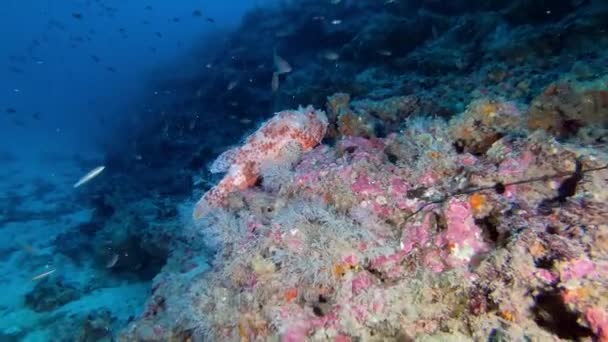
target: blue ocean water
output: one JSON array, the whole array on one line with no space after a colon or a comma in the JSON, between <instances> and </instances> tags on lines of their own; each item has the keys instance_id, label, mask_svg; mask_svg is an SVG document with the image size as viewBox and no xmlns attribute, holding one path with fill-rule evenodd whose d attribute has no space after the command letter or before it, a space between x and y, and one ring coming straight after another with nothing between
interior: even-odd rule
<instances>
[{"instance_id":1,"label":"blue ocean water","mask_svg":"<svg viewBox=\"0 0 608 342\"><path fill-rule=\"evenodd\" d=\"M512 1L416 0L238 0L231 1L5 0L0 18L0 341L343 341L608 339L606 292L588 290L607 286L601 275L608 251L601 242L608 218L604 189L608 116L608 2L597 0ZM211 209L192 220L193 211L200 197ZM566 302L574 289L587 297Z\"/></svg>"},{"instance_id":2,"label":"blue ocean water","mask_svg":"<svg viewBox=\"0 0 608 342\"><path fill-rule=\"evenodd\" d=\"M135 154L125 155L133 136L122 128L126 124L144 126L149 108L158 116L158 103L169 102L192 95L189 89L172 88L162 83L173 80L188 79L200 72L216 53L207 50L222 44L237 26L245 12L270 3L262 0L216 1L60 1L4 1L0 21L0 30L3 36L0 57L0 121L0 160L2 167L0 178L0 242L2 294L0 300L0 341L75 341L81 336L87 320L100 319L106 332L96 337L80 337L84 340L98 340L105 336L112 336L143 308L154 274L150 273L141 277L129 271L141 268L138 261L116 272L105 266L115 255L110 246L102 246L114 237L95 236L102 224L95 218L99 213L93 203L104 199L96 197L95 182L78 188L73 187L79 178L95 167L107 164L107 152L116 150L129 160L137 161ZM100 178L109 181L116 169L108 166ZM119 224L112 229L118 234L129 234L129 227ZM123 250L122 259L130 252ZM31 280L42 274L41 280ZM141 196L132 192L133 198Z\"/></svg>"}]
</instances>

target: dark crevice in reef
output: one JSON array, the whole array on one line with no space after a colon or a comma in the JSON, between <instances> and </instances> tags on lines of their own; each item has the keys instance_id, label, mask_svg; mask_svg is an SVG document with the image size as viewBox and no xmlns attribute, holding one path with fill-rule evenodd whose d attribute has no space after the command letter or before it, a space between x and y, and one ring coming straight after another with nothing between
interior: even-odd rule
<instances>
[{"instance_id":1,"label":"dark crevice in reef","mask_svg":"<svg viewBox=\"0 0 608 342\"><path fill-rule=\"evenodd\" d=\"M546 257L542 257L535 260L535 266L538 268L543 269L550 270L554 267L555 262L554 258L550 256L544 256Z\"/></svg>"},{"instance_id":2,"label":"dark crevice in reef","mask_svg":"<svg viewBox=\"0 0 608 342\"><path fill-rule=\"evenodd\" d=\"M579 316L569 310L563 301L557 289L539 294L535 299L535 305L533 309L533 313L536 323L543 328L562 339L573 340L579 340L593 336L592 332L589 328L582 326L578 323Z\"/></svg>"},{"instance_id":3,"label":"dark crevice in reef","mask_svg":"<svg viewBox=\"0 0 608 342\"><path fill-rule=\"evenodd\" d=\"M152 252L143 248L140 238L133 236L120 244L116 249L117 260L112 267L107 267L112 274L116 276L128 279L133 278L144 281L151 281L160 271L165 264L168 256L166 251L158 251ZM108 263L113 261L110 258Z\"/></svg>"},{"instance_id":4,"label":"dark crevice in reef","mask_svg":"<svg viewBox=\"0 0 608 342\"><path fill-rule=\"evenodd\" d=\"M487 241L491 241L495 246L504 246L507 242L511 234L507 229L507 231L503 231L499 229L500 219L500 214L493 212L489 215L482 218L475 219L475 224L481 228Z\"/></svg>"}]
</instances>

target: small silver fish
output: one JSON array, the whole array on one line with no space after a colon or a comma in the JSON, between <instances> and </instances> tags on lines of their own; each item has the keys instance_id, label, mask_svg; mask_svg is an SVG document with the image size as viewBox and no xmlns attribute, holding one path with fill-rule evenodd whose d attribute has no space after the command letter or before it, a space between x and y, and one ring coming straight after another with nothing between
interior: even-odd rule
<instances>
[{"instance_id":1,"label":"small silver fish","mask_svg":"<svg viewBox=\"0 0 608 342\"><path fill-rule=\"evenodd\" d=\"M324 58L330 61L335 61L339 59L340 58L339 54L333 51L325 51L327 52L323 53L323 58Z\"/></svg>"},{"instance_id":2,"label":"small silver fish","mask_svg":"<svg viewBox=\"0 0 608 342\"><path fill-rule=\"evenodd\" d=\"M100 174L105 168L105 166L98 166L89 172L84 176L77 181L72 187L76 188L88 182Z\"/></svg>"},{"instance_id":3,"label":"small silver fish","mask_svg":"<svg viewBox=\"0 0 608 342\"><path fill-rule=\"evenodd\" d=\"M338 25L342 23L342 20L336 19L334 20L333 21L332 19L331 24L336 25Z\"/></svg>"},{"instance_id":4,"label":"small silver fish","mask_svg":"<svg viewBox=\"0 0 608 342\"><path fill-rule=\"evenodd\" d=\"M32 279L33 281L38 280L44 278L48 276L56 271L56 269L52 269L50 270L35 276Z\"/></svg>"},{"instance_id":5,"label":"small silver fish","mask_svg":"<svg viewBox=\"0 0 608 342\"><path fill-rule=\"evenodd\" d=\"M227 86L227 90L229 91L233 89L238 85L238 81L231 81Z\"/></svg>"},{"instance_id":6,"label":"small silver fish","mask_svg":"<svg viewBox=\"0 0 608 342\"><path fill-rule=\"evenodd\" d=\"M377 51L378 54L384 56L392 56L392 52L389 50L382 49Z\"/></svg>"},{"instance_id":7,"label":"small silver fish","mask_svg":"<svg viewBox=\"0 0 608 342\"><path fill-rule=\"evenodd\" d=\"M272 90L272 92L276 92L278 90L279 84L279 78L277 73L275 71L272 76L271 86Z\"/></svg>"},{"instance_id":8,"label":"small silver fish","mask_svg":"<svg viewBox=\"0 0 608 342\"><path fill-rule=\"evenodd\" d=\"M278 55L277 55L275 50L275 52L273 56L274 65L277 71L277 73L281 74L288 73L292 71L292 68L288 62Z\"/></svg>"},{"instance_id":9,"label":"small silver fish","mask_svg":"<svg viewBox=\"0 0 608 342\"><path fill-rule=\"evenodd\" d=\"M113 268L116 264L119 258L119 255L115 253L114 253L112 257L106 264L106 268Z\"/></svg>"}]
</instances>

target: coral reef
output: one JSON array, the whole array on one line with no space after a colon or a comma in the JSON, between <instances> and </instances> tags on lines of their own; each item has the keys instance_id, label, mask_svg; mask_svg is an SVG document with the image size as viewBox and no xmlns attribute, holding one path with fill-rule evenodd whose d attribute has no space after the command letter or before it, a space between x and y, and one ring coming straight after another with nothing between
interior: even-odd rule
<instances>
[{"instance_id":1,"label":"coral reef","mask_svg":"<svg viewBox=\"0 0 608 342\"><path fill-rule=\"evenodd\" d=\"M107 149L105 164L113 172L77 199L96 208L90 221L54 237L53 250L75 263L87 263L114 282L152 281L148 298L139 316L117 318L109 314L80 317L77 326L83 340L109 338L102 329L124 327L116 338L126 341L321 341L608 340L607 263L608 254L607 131L608 6L602 1L428 1L302 1L285 1L275 8L260 8L246 15L239 29L202 59L200 70L186 79L165 79L154 87L176 95L172 100L154 95L140 100L146 104ZM18 206L22 197L6 192L0 223L18 222L25 217L50 217L68 209L31 213ZM38 184L38 196L49 186Z\"/></svg>"},{"instance_id":2,"label":"coral reef","mask_svg":"<svg viewBox=\"0 0 608 342\"><path fill-rule=\"evenodd\" d=\"M605 134L608 127L608 92L604 90L588 90L580 92L575 90L568 84L552 84L540 95L531 103L528 124L531 129L542 129L560 137L565 137L576 135L581 127L593 127Z\"/></svg>"},{"instance_id":3,"label":"coral reef","mask_svg":"<svg viewBox=\"0 0 608 342\"><path fill-rule=\"evenodd\" d=\"M521 111L515 103L483 99L479 99L471 103L463 114L455 117L451 123L452 129L452 136L455 142L457 149L474 154L483 154L498 140L508 132L514 132L521 124Z\"/></svg>"},{"instance_id":4,"label":"coral reef","mask_svg":"<svg viewBox=\"0 0 608 342\"><path fill-rule=\"evenodd\" d=\"M608 150L604 147L589 148L574 141L561 142L548 131L528 131L526 123L535 114L516 103L488 99L474 100L463 113L451 119L408 117L400 131L383 137L354 135L366 130L341 130L340 117L356 110L364 119L388 121L403 109L403 101L350 103L348 94L337 94L328 98L329 120L338 128L335 142L304 151L283 177L263 177L262 184L232 191L214 213L209 213L196 223L217 250L211 271L193 268L182 274L162 272L157 278L145 313L122 334L122 339L167 340L178 338L221 340L403 340L447 339L472 340L499 338L519 340L574 339L593 336L605 340L606 318L606 251L599 237L608 234L605 179L608 175Z\"/></svg>"}]
</instances>

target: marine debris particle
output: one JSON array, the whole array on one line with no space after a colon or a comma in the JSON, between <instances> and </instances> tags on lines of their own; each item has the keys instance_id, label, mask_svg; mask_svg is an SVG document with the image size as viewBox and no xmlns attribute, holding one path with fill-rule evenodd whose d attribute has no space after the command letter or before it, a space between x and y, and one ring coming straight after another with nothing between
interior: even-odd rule
<instances>
[{"instance_id":1,"label":"marine debris particle","mask_svg":"<svg viewBox=\"0 0 608 342\"><path fill-rule=\"evenodd\" d=\"M105 168L105 166L99 166L90 171L76 182L73 186L75 188L79 187L79 186L83 185L99 175Z\"/></svg>"},{"instance_id":2,"label":"marine debris particle","mask_svg":"<svg viewBox=\"0 0 608 342\"><path fill-rule=\"evenodd\" d=\"M575 172L569 177L562 182L558 189L558 195L553 199L559 202L565 202L566 198L571 197L575 194L578 183L582 180L583 176L582 168L582 164L580 160L575 160Z\"/></svg>"},{"instance_id":3,"label":"marine debris particle","mask_svg":"<svg viewBox=\"0 0 608 342\"><path fill-rule=\"evenodd\" d=\"M557 190L557 196L548 199L544 199L538 206L538 212L543 215L548 215L552 213L552 208L560 205L558 204L564 203L568 197L574 196L578 185L583 178L584 173L587 172L596 170L603 169L603 168L590 169L583 171L582 167L582 163L578 158L575 162L575 171L567 178L561 183Z\"/></svg>"},{"instance_id":4,"label":"marine debris particle","mask_svg":"<svg viewBox=\"0 0 608 342\"><path fill-rule=\"evenodd\" d=\"M261 164L267 162L280 163L285 160L294 149L304 152L310 150L319 144L327 132L328 121L325 111L316 110L311 106L295 110L287 110L278 113L247 138L244 145L227 151L220 155L211 166L210 171L214 173L227 172L223 179L203 196L195 206L194 217L199 218L206 214L209 208L220 206L228 194L235 191L245 189L255 185L259 178Z\"/></svg>"}]
</instances>

